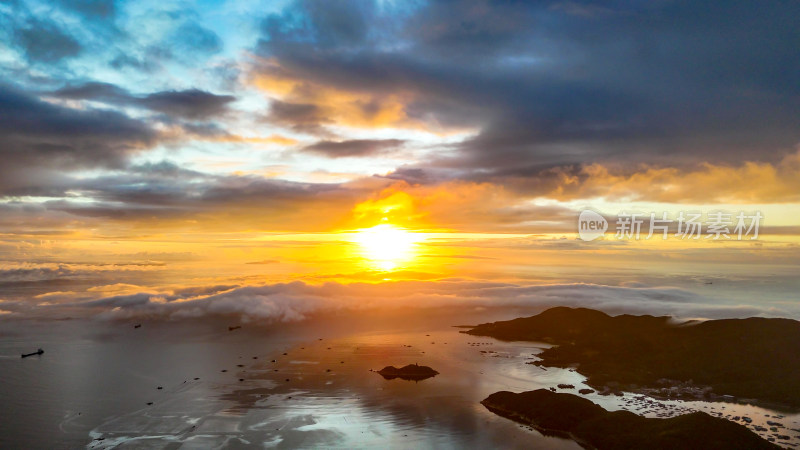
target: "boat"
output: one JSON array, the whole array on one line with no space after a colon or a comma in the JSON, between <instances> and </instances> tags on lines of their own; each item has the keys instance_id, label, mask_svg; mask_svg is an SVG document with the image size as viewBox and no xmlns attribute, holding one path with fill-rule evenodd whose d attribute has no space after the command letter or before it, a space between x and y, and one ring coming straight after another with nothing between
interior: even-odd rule
<instances>
[{"instance_id":1,"label":"boat","mask_svg":"<svg viewBox=\"0 0 800 450\"><path fill-rule=\"evenodd\" d=\"M26 354L22 354L21 357L24 358L31 356L40 355L41 355L45 352L40 348L35 352Z\"/></svg>"}]
</instances>

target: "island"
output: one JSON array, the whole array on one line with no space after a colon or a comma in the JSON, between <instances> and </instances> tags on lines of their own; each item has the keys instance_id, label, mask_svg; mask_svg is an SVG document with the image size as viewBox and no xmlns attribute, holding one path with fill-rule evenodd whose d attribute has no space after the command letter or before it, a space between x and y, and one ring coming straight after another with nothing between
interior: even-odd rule
<instances>
[{"instance_id":1,"label":"island","mask_svg":"<svg viewBox=\"0 0 800 450\"><path fill-rule=\"evenodd\" d=\"M479 325L463 333L493 337L501 340L546 342L555 345L536 355L541 359L533 363L546 367L574 368L588 378L586 384L603 393L619 393L622 389L656 397L734 401L740 399L795 409L800 406L800 323L796 320L772 318L755 318L678 322L667 316L610 315L592 309L555 307L534 316Z\"/></svg>"},{"instance_id":2,"label":"island","mask_svg":"<svg viewBox=\"0 0 800 450\"><path fill-rule=\"evenodd\" d=\"M710 449L743 450L776 449L780 447L765 440L743 426L702 412L697 412L664 419L643 417L628 411L608 411L587 399L572 394L552 392L544 389L519 393L504 391L493 393L481 402L489 411L532 427L544 434L573 439L585 448L608 449L631 449L638 448L654 450L665 449Z\"/></svg>"},{"instance_id":3,"label":"island","mask_svg":"<svg viewBox=\"0 0 800 450\"><path fill-rule=\"evenodd\" d=\"M376 372L388 380L399 378L405 380L409 380L418 381L433 377L439 373L428 366L421 366L417 364L410 364L401 368L397 368L393 366L387 366Z\"/></svg>"}]
</instances>

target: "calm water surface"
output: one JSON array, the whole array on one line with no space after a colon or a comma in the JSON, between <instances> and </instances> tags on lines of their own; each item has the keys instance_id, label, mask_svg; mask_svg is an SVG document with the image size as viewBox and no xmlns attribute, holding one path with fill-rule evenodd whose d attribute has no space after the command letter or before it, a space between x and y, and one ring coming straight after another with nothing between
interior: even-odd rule
<instances>
[{"instance_id":1,"label":"calm water surface","mask_svg":"<svg viewBox=\"0 0 800 450\"><path fill-rule=\"evenodd\" d=\"M251 327L230 331L218 324L145 323L137 330L130 324L91 324L67 321L56 323L5 324L0 333L0 393L4 402L0 414L0 448L165 448L316 447L339 448L370 447L409 448L580 448L571 441L545 436L488 412L479 402L498 390L521 391L570 383L579 388L584 378L574 371L543 368L528 364L546 344L505 342L465 335L445 321L411 326L395 323L391 332L367 331L345 325L324 332L312 324L268 330ZM592 394L587 397L609 409L626 408L654 418L699 409L718 415L747 415L753 419L752 427L779 420L785 427L780 434L800 435L789 428L800 428L800 417L747 405L693 402L650 402L637 400L630 394L620 398ZM386 380L373 371L388 365L400 366L411 363L430 365L441 374L423 381ZM44 348L43 356L21 359L18 353Z\"/></svg>"}]
</instances>

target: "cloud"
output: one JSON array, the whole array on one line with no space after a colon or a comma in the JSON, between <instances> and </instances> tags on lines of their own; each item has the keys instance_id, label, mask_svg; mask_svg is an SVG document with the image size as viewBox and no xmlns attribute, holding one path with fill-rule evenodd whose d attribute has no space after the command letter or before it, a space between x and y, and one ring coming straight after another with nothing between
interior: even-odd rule
<instances>
[{"instance_id":1,"label":"cloud","mask_svg":"<svg viewBox=\"0 0 800 450\"><path fill-rule=\"evenodd\" d=\"M77 85L68 85L54 92L53 95L57 97L66 99L91 100L108 103L125 102L129 101L131 96L126 90L110 83L94 82L89 82Z\"/></svg>"},{"instance_id":2,"label":"cloud","mask_svg":"<svg viewBox=\"0 0 800 450\"><path fill-rule=\"evenodd\" d=\"M170 115L190 119L205 119L221 115L227 111L229 106L236 98L230 95L219 95L197 89L193 89L178 91L167 91L157 92L141 96L134 95L126 90L112 84L95 82L89 82L80 85L66 86L54 92L53 95L59 98L89 100L112 104L137 106Z\"/></svg>"},{"instance_id":3,"label":"cloud","mask_svg":"<svg viewBox=\"0 0 800 450\"><path fill-rule=\"evenodd\" d=\"M741 3L733 7L722 1L697 6L684 2L600 6L573 2L457 2L404 5L355 6L351 18L339 14L339 7L323 2L298 2L262 22L262 37L255 51L262 58L252 67L252 83L282 101L303 104L335 124L364 128L479 129L475 135L455 147L456 152L443 152L425 165L453 170L470 179L534 176L544 169L590 162L635 165L642 162L682 168L699 162L732 163L745 159L773 163L791 151L800 138L793 119L800 111L797 85L790 80L784 61L800 64L794 56L793 26L777 17L790 17L799 13L797 4L771 4L765 7Z\"/></svg>"},{"instance_id":4,"label":"cloud","mask_svg":"<svg viewBox=\"0 0 800 450\"><path fill-rule=\"evenodd\" d=\"M318 154L332 158L349 157L379 156L395 150L406 142L405 140L395 139L355 139L357 140L335 141L320 141L303 148L303 151Z\"/></svg>"},{"instance_id":5,"label":"cloud","mask_svg":"<svg viewBox=\"0 0 800 450\"><path fill-rule=\"evenodd\" d=\"M89 177L46 178L46 174L42 175L43 182L26 178L27 185L18 185L6 191L16 196L46 196L54 199L30 202L23 200L0 205L0 228L19 229L33 229L25 225L33 220L41 227L63 228L66 224L73 229L114 227L121 224L127 227L164 231L188 226L196 230L266 229L319 231L332 229L348 215L351 207L369 192L368 182L360 186L335 183L307 183L265 178L257 175L217 175L187 169L167 161L123 166L120 171Z\"/></svg>"},{"instance_id":6,"label":"cloud","mask_svg":"<svg viewBox=\"0 0 800 450\"><path fill-rule=\"evenodd\" d=\"M18 232L35 222L34 232L59 231L67 226L160 227L325 230L364 225L382 217L384 207L400 201L391 218L401 224L470 231L563 231L574 219L569 208L533 204L533 197L572 201L585 198L671 202L797 202L798 85L790 74L798 71L793 24L780 18L796 16L798 6L789 3L749 4L664 2L598 4L572 1L520 2L343 2L301 1L287 3L278 13L248 17L256 33L208 22L205 6L177 9L168 5L137 16L111 2L62 2L49 17L23 3L3 20L5 37L22 52L2 75L7 79L23 73L21 85L0 87L0 195L4 195L2 225ZM414 160L381 175L356 179L342 160L320 166L309 154L331 157L385 157L380 170L413 152ZM242 173L223 175L218 165L204 173L205 155L223 153ZM277 178L317 180L328 165L335 183L305 183ZM176 163L131 164L131 156L153 161L170 152ZM152 75L128 70L135 63L164 71ZM25 32L41 28L44 42ZM181 52L191 53L192 64L180 59ZM268 150L243 156L244 148ZM252 98L254 85L265 98Z\"/></svg>"},{"instance_id":7,"label":"cloud","mask_svg":"<svg viewBox=\"0 0 800 450\"><path fill-rule=\"evenodd\" d=\"M127 166L121 172L78 179L50 180L49 184L29 188L17 187L14 192L18 195L42 195L55 199L33 204L21 203L2 207L4 219L0 225L9 228L21 228L33 217L39 217L38 224L59 229L64 222L90 228L123 224L143 230L157 229L161 232L189 226L197 231L265 229L269 230L314 231L370 227L385 219L398 226L482 232L489 231L536 232L573 230L574 211L566 207L552 206L520 205L520 195L497 184L454 181L418 184L382 177L369 177L349 183L302 183L249 175L215 175L188 169L168 161ZM91 203L80 200L91 197Z\"/></svg>"},{"instance_id":8,"label":"cloud","mask_svg":"<svg viewBox=\"0 0 800 450\"><path fill-rule=\"evenodd\" d=\"M395 89L382 90L372 88L371 84L360 85L349 79L341 85L326 80L325 76L314 72L324 69L316 66L319 60L311 67L302 67L286 59L262 58L256 60L250 73L251 84L282 103L267 117L290 124L300 130L318 131L322 120L328 124L367 129L393 127L431 130L435 128L431 123L426 124L408 114L404 107L408 100L405 96L413 94ZM373 67L362 67L366 71L379 71L375 76L390 76L391 67L383 67L380 61L372 61ZM328 59L325 69L334 72L342 72L337 66L342 64L339 60ZM364 74L352 73L340 73L341 76L354 76L364 78ZM316 51L309 49L309 56ZM318 55L324 59L325 54Z\"/></svg>"},{"instance_id":9,"label":"cloud","mask_svg":"<svg viewBox=\"0 0 800 450\"><path fill-rule=\"evenodd\" d=\"M235 100L235 97L228 95L216 95L197 89L191 89L183 91L167 91L150 94L140 100L141 104L150 109L172 115L193 119L205 118L215 116L225 112L229 104Z\"/></svg>"},{"instance_id":10,"label":"cloud","mask_svg":"<svg viewBox=\"0 0 800 450\"><path fill-rule=\"evenodd\" d=\"M324 114L317 105L306 103L292 103L273 99L270 108L269 113L264 117L265 122L288 126L295 131L315 135L324 135L331 133L324 128L325 124L332 122Z\"/></svg>"},{"instance_id":11,"label":"cloud","mask_svg":"<svg viewBox=\"0 0 800 450\"><path fill-rule=\"evenodd\" d=\"M691 168L680 168L651 165L640 165L634 168L627 168L596 163L572 167L558 167L542 170L539 174L528 176L506 177L505 184L515 189L558 200L570 200L596 198L612 200L700 204L716 203L729 204L797 203L800 198L800 151L787 155L775 163L744 161L738 164L724 164L703 163Z\"/></svg>"},{"instance_id":12,"label":"cloud","mask_svg":"<svg viewBox=\"0 0 800 450\"><path fill-rule=\"evenodd\" d=\"M497 184L454 181L431 184L415 185L401 181L392 183L354 206L351 228L356 228L372 226L385 220L395 225L408 227L481 232L574 232L575 211L563 206L541 206L523 203L517 194Z\"/></svg>"},{"instance_id":13,"label":"cloud","mask_svg":"<svg viewBox=\"0 0 800 450\"><path fill-rule=\"evenodd\" d=\"M59 0L58 3L65 8L74 10L89 17L108 18L114 16L117 11L117 5L115 4L115 0Z\"/></svg>"},{"instance_id":14,"label":"cloud","mask_svg":"<svg viewBox=\"0 0 800 450\"><path fill-rule=\"evenodd\" d=\"M206 141L217 142L247 143L252 144L271 144L287 146L298 144L297 140L280 134L272 134L265 136L246 136L233 134L213 123L184 123L175 131L176 139L186 138Z\"/></svg>"},{"instance_id":15,"label":"cloud","mask_svg":"<svg viewBox=\"0 0 800 450\"><path fill-rule=\"evenodd\" d=\"M153 270L161 265L157 263L147 262L128 264L101 264L79 263L36 263L27 262L23 263L4 263L0 265L0 284L24 282L38 282L42 283L50 281L73 279L83 279L105 273L119 274L125 272L139 272Z\"/></svg>"},{"instance_id":16,"label":"cloud","mask_svg":"<svg viewBox=\"0 0 800 450\"><path fill-rule=\"evenodd\" d=\"M25 56L31 61L49 63L54 63L66 58L77 56L83 49L82 45L72 36L63 30L54 22L31 19L28 22L14 31L16 41L23 51Z\"/></svg>"},{"instance_id":17,"label":"cloud","mask_svg":"<svg viewBox=\"0 0 800 450\"><path fill-rule=\"evenodd\" d=\"M217 34L194 21L190 21L183 24L177 28L171 37L170 42L177 50L188 53L197 52L207 53L211 54L219 52L223 48L223 43Z\"/></svg>"},{"instance_id":18,"label":"cloud","mask_svg":"<svg viewBox=\"0 0 800 450\"><path fill-rule=\"evenodd\" d=\"M47 179L42 183L39 175L56 168L61 170L78 168L121 167L129 155L152 145L157 141L157 134L148 124L115 111L92 109L75 109L42 101L7 85L0 85L0 155L4 163L0 168L0 192L13 194L14 188L21 186L42 187L47 184Z\"/></svg>"},{"instance_id":19,"label":"cloud","mask_svg":"<svg viewBox=\"0 0 800 450\"><path fill-rule=\"evenodd\" d=\"M71 314L94 316L111 319L132 317L177 320L213 316L236 317L244 321L261 324L302 321L310 317L336 312L356 313L360 311L402 309L519 307L534 311L554 306L589 307L613 313L661 314L687 318L745 317L754 315L796 317L800 310L726 303L718 299L705 297L674 287L611 286L591 284L561 284L533 285L457 280L437 280L349 284L329 283L314 285L298 282L242 287L216 287L206 292L195 290L172 294L142 292L133 294L119 295L84 302L43 305L35 313L51 316L67 311Z\"/></svg>"}]
</instances>

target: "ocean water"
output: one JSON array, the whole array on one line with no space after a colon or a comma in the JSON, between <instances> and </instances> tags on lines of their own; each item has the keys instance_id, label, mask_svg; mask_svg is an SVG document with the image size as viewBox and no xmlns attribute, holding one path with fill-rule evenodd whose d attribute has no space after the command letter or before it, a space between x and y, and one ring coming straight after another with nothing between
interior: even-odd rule
<instances>
[{"instance_id":1,"label":"ocean water","mask_svg":"<svg viewBox=\"0 0 800 450\"><path fill-rule=\"evenodd\" d=\"M103 323L78 321L6 323L0 329L0 396L0 448L320 448L581 448L569 440L546 436L489 412L478 402L498 390L523 391L569 383L579 389L584 379L577 371L538 367L530 363L546 344L523 342L510 343L466 335L452 325L490 320L487 316L438 318L411 321L409 316L352 321L327 319L309 323L263 327L248 325L230 332L226 324L210 322L144 322L140 328L124 322ZM587 397L609 409L627 408L654 418L699 409L721 415L747 415L753 419L752 427L774 420L789 428L800 428L800 416L747 405L695 402L649 402L637 400L635 396L610 397L591 394ZM374 372L387 365L401 366L412 363L429 365L441 374L423 381L387 380ZM45 355L21 359L18 353L43 347Z\"/></svg>"}]
</instances>

